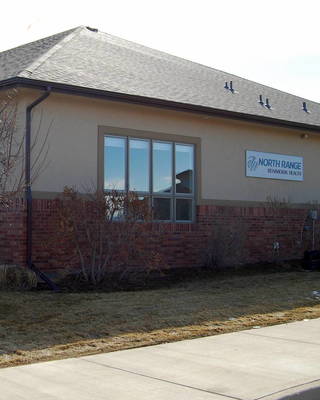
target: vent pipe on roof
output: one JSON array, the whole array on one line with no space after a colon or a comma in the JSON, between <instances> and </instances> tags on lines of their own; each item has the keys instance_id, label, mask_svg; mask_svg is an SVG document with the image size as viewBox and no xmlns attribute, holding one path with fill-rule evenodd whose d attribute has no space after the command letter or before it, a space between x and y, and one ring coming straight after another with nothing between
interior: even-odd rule
<instances>
[{"instance_id":1,"label":"vent pipe on roof","mask_svg":"<svg viewBox=\"0 0 320 400\"><path fill-rule=\"evenodd\" d=\"M96 28L94 28L87 26L86 27L89 31L96 32L94 33L98 32L98 29Z\"/></svg>"},{"instance_id":2,"label":"vent pipe on roof","mask_svg":"<svg viewBox=\"0 0 320 400\"><path fill-rule=\"evenodd\" d=\"M308 113L309 112L307 108L307 103L305 102L303 102L303 106L302 109L306 112Z\"/></svg>"},{"instance_id":3,"label":"vent pipe on roof","mask_svg":"<svg viewBox=\"0 0 320 400\"><path fill-rule=\"evenodd\" d=\"M233 81L229 81L229 84L226 80L224 87L226 90L229 90L233 93L235 93L235 91L233 87Z\"/></svg>"},{"instance_id":4,"label":"vent pipe on roof","mask_svg":"<svg viewBox=\"0 0 320 400\"><path fill-rule=\"evenodd\" d=\"M269 100L267 97L266 100L265 106L269 109L271 109L271 105L269 104Z\"/></svg>"},{"instance_id":5,"label":"vent pipe on roof","mask_svg":"<svg viewBox=\"0 0 320 400\"><path fill-rule=\"evenodd\" d=\"M259 105L260 103L263 107L264 106L264 102L263 101L262 95L259 95Z\"/></svg>"},{"instance_id":6,"label":"vent pipe on roof","mask_svg":"<svg viewBox=\"0 0 320 400\"><path fill-rule=\"evenodd\" d=\"M230 90L233 94L234 92L233 85L233 81L230 81Z\"/></svg>"}]
</instances>

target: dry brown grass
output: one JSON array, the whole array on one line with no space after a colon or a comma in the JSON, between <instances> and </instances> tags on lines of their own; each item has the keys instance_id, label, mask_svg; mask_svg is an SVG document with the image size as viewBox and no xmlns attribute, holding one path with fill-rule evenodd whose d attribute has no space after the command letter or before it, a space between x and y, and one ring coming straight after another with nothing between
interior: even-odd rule
<instances>
[{"instance_id":1,"label":"dry brown grass","mask_svg":"<svg viewBox=\"0 0 320 400\"><path fill-rule=\"evenodd\" d=\"M312 296L312 291L320 289L320 272L288 272L249 276L219 277L177 284L172 288L131 292L97 293L62 293L56 294L49 292L0 292L0 366L3 367L27 363L117 350L228 332L244 329L259 325L263 326L310 318L320 317L320 300Z\"/></svg>"}]
</instances>

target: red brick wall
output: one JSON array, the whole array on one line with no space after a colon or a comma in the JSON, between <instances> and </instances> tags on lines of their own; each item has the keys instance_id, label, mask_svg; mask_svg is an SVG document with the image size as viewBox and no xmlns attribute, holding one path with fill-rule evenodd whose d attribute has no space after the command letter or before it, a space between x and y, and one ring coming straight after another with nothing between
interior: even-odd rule
<instances>
[{"instance_id":1,"label":"red brick wall","mask_svg":"<svg viewBox=\"0 0 320 400\"><path fill-rule=\"evenodd\" d=\"M24 265L26 258L26 214L24 200L16 200L9 203L11 205L0 207L0 263L6 263Z\"/></svg>"},{"instance_id":2,"label":"red brick wall","mask_svg":"<svg viewBox=\"0 0 320 400\"><path fill-rule=\"evenodd\" d=\"M277 240L280 244L280 258L287 259L301 257L305 247L310 245L309 238L300 245L300 234L306 221L307 209L277 209L258 207L227 207L206 205L197 207L197 222L193 224L162 224L153 228L152 235L148 241L144 241L140 246L152 248L162 256L169 267L187 267L203 265L209 238L212 227L221 224L228 226L238 226L245 223L247 234L247 239L244 244L245 256L245 261L250 263L264 261L271 261L273 257L273 243ZM58 219L55 200L33 200L33 260L37 266L46 270L70 267L75 267L76 260L70 261L72 253L72 245L58 238L54 234L57 230ZM26 219L25 204L17 201L11 205L9 209L0 209L0 262L19 264L25 264L26 248L26 232L25 223ZM308 234L303 233L304 240ZM51 245L54 237L55 244Z\"/></svg>"},{"instance_id":3,"label":"red brick wall","mask_svg":"<svg viewBox=\"0 0 320 400\"><path fill-rule=\"evenodd\" d=\"M307 209L287 208L255 207L233 207L211 206L200 206L198 209L198 223L201 229L205 231L210 231L214 225L218 224L236 226L242 225L246 227L246 240L244 244L245 256L245 262L251 263L258 262L271 261L275 258L273 247L275 242L280 243L279 258L284 259L293 259L302 257L304 250L310 247L310 234L304 232L304 227L311 222L307 219L308 213Z\"/></svg>"}]
</instances>

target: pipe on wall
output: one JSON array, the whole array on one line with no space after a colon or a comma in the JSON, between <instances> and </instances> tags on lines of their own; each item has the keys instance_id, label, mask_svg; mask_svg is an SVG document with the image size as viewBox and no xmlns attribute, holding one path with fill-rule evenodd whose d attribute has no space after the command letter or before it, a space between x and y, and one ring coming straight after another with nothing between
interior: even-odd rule
<instances>
[{"instance_id":1,"label":"pipe on wall","mask_svg":"<svg viewBox=\"0 0 320 400\"><path fill-rule=\"evenodd\" d=\"M27 106L26 111L25 151L25 196L27 212L26 233L26 257L27 265L31 270L33 265L32 258L32 197L31 156L31 138L32 116L32 111L36 106L42 102L49 96L51 92L51 88L47 87L45 92L37 99Z\"/></svg>"}]
</instances>

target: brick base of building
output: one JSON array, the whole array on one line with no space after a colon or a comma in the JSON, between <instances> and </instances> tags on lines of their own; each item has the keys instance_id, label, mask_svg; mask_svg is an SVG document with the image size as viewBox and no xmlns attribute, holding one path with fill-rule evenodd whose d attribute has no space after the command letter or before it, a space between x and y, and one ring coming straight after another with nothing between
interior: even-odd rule
<instances>
[{"instance_id":1,"label":"brick base of building","mask_svg":"<svg viewBox=\"0 0 320 400\"><path fill-rule=\"evenodd\" d=\"M312 223L308 220L308 210L295 208L234 207L224 206L202 205L197 207L197 218L195 223L168 223L160 224L151 231L152 240L143 242L142 246L153 246L155 252L159 253L168 267L195 267L202 266L220 252L220 257L224 257L223 263L227 265L229 260L235 263L253 263L271 261L276 257L283 259L292 259L301 258L305 249L310 247L310 231L305 231L305 226ZM54 246L50 246L50 241L56 236L58 220L57 201L35 199L33 203L33 258L35 265L44 270L56 270L60 268L77 268L76 262L70 266L70 255L73 250L71 243L62 240ZM26 259L26 209L24 201L16 201L6 208L0 209L0 263L25 265ZM279 243L279 249L274 249Z\"/></svg>"}]
</instances>

